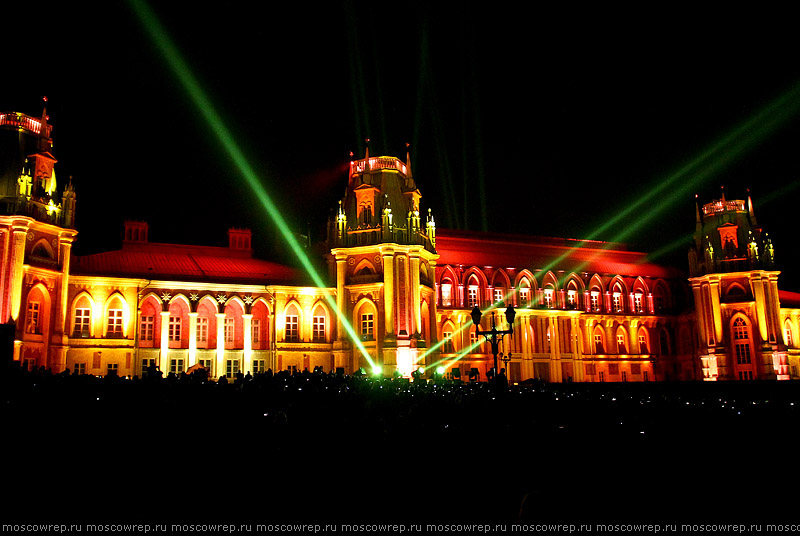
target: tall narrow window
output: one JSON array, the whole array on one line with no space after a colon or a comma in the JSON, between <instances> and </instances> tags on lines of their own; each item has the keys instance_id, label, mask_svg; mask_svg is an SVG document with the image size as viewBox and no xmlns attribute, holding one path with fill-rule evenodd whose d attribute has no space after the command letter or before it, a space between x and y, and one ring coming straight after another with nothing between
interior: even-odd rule
<instances>
[{"instance_id":1,"label":"tall narrow window","mask_svg":"<svg viewBox=\"0 0 800 536\"><path fill-rule=\"evenodd\" d=\"M591 310L594 312L600 312L600 296L599 291L591 291L590 296Z\"/></svg>"},{"instance_id":2,"label":"tall narrow window","mask_svg":"<svg viewBox=\"0 0 800 536\"><path fill-rule=\"evenodd\" d=\"M749 337L749 332L747 324L743 318L739 317L733 322L733 335L735 352L737 364L742 365L749 365L751 362L751 351Z\"/></svg>"},{"instance_id":3,"label":"tall narrow window","mask_svg":"<svg viewBox=\"0 0 800 536\"><path fill-rule=\"evenodd\" d=\"M261 321L257 318L253 318L251 321L251 341L254 346L260 344L261 338Z\"/></svg>"},{"instance_id":4,"label":"tall narrow window","mask_svg":"<svg viewBox=\"0 0 800 536\"><path fill-rule=\"evenodd\" d=\"M452 338L453 332L443 332L443 340L442 353L454 353L454 348Z\"/></svg>"},{"instance_id":5,"label":"tall narrow window","mask_svg":"<svg viewBox=\"0 0 800 536\"><path fill-rule=\"evenodd\" d=\"M176 342L180 341L181 337L181 317L175 316L170 316L168 326L168 338L170 342Z\"/></svg>"},{"instance_id":6,"label":"tall narrow window","mask_svg":"<svg viewBox=\"0 0 800 536\"><path fill-rule=\"evenodd\" d=\"M784 325L785 343L788 347L793 347L793 342L792 331L791 326L789 320L786 320Z\"/></svg>"},{"instance_id":7,"label":"tall narrow window","mask_svg":"<svg viewBox=\"0 0 800 536\"><path fill-rule=\"evenodd\" d=\"M286 315L285 326L285 338L287 342L299 342L298 319L298 315Z\"/></svg>"},{"instance_id":8,"label":"tall narrow window","mask_svg":"<svg viewBox=\"0 0 800 536\"><path fill-rule=\"evenodd\" d=\"M325 316L321 315L317 315L312 318L312 332L313 342L325 342Z\"/></svg>"},{"instance_id":9,"label":"tall narrow window","mask_svg":"<svg viewBox=\"0 0 800 536\"><path fill-rule=\"evenodd\" d=\"M235 335L235 319L227 316L224 320L224 335L226 343L233 343Z\"/></svg>"},{"instance_id":10,"label":"tall narrow window","mask_svg":"<svg viewBox=\"0 0 800 536\"><path fill-rule=\"evenodd\" d=\"M206 343L208 340L208 331L209 321L208 317L204 317L198 316L197 321L196 341L199 343Z\"/></svg>"},{"instance_id":11,"label":"tall narrow window","mask_svg":"<svg viewBox=\"0 0 800 536\"><path fill-rule=\"evenodd\" d=\"M74 322L73 337L89 337L90 333L90 323L91 309L87 308L76 308L75 311Z\"/></svg>"},{"instance_id":12,"label":"tall narrow window","mask_svg":"<svg viewBox=\"0 0 800 536\"><path fill-rule=\"evenodd\" d=\"M522 286L519 290L519 303L520 307L527 307L530 301L530 288Z\"/></svg>"},{"instance_id":13,"label":"tall narrow window","mask_svg":"<svg viewBox=\"0 0 800 536\"><path fill-rule=\"evenodd\" d=\"M468 288L468 307L471 308L478 306L478 287L475 285L470 285Z\"/></svg>"},{"instance_id":14,"label":"tall narrow window","mask_svg":"<svg viewBox=\"0 0 800 536\"><path fill-rule=\"evenodd\" d=\"M567 305L568 309L577 309L578 305L578 295L577 290L571 289L567 291Z\"/></svg>"},{"instance_id":15,"label":"tall narrow window","mask_svg":"<svg viewBox=\"0 0 800 536\"><path fill-rule=\"evenodd\" d=\"M40 302L28 302L27 313L25 324L25 332L31 334L40 334Z\"/></svg>"},{"instance_id":16,"label":"tall narrow window","mask_svg":"<svg viewBox=\"0 0 800 536\"><path fill-rule=\"evenodd\" d=\"M108 309L107 326L107 337L121 337L123 334L123 311L120 309Z\"/></svg>"},{"instance_id":17,"label":"tall narrow window","mask_svg":"<svg viewBox=\"0 0 800 536\"><path fill-rule=\"evenodd\" d=\"M373 313L363 313L361 316L361 331L362 337L366 340L374 340L374 324Z\"/></svg>"},{"instance_id":18,"label":"tall narrow window","mask_svg":"<svg viewBox=\"0 0 800 536\"><path fill-rule=\"evenodd\" d=\"M450 307L452 304L452 284L448 282L446 283L442 283L441 287L442 307Z\"/></svg>"},{"instance_id":19,"label":"tall narrow window","mask_svg":"<svg viewBox=\"0 0 800 536\"><path fill-rule=\"evenodd\" d=\"M603 342L603 336L599 329L594 332L594 336L595 352L597 354L605 354Z\"/></svg>"},{"instance_id":20,"label":"tall narrow window","mask_svg":"<svg viewBox=\"0 0 800 536\"><path fill-rule=\"evenodd\" d=\"M154 316L150 315L144 315L141 317L140 330L140 340L147 341L153 341L154 337Z\"/></svg>"},{"instance_id":21,"label":"tall narrow window","mask_svg":"<svg viewBox=\"0 0 800 536\"><path fill-rule=\"evenodd\" d=\"M474 330L470 332L469 337L470 349L470 353L476 353L480 352L480 347L478 343L478 335Z\"/></svg>"},{"instance_id":22,"label":"tall narrow window","mask_svg":"<svg viewBox=\"0 0 800 536\"><path fill-rule=\"evenodd\" d=\"M553 308L554 304L554 290L551 288L546 288L544 291L544 302L546 308Z\"/></svg>"},{"instance_id":23,"label":"tall narrow window","mask_svg":"<svg viewBox=\"0 0 800 536\"><path fill-rule=\"evenodd\" d=\"M614 292L612 295L612 305L614 312L618 313L622 311L622 296L620 292Z\"/></svg>"},{"instance_id":24,"label":"tall narrow window","mask_svg":"<svg viewBox=\"0 0 800 536\"><path fill-rule=\"evenodd\" d=\"M616 335L617 341L617 348L619 354L625 354L627 353L625 341L625 335L623 331L619 330Z\"/></svg>"},{"instance_id":25,"label":"tall narrow window","mask_svg":"<svg viewBox=\"0 0 800 536\"><path fill-rule=\"evenodd\" d=\"M497 303L504 303L505 299L505 293L503 288L495 288L493 292L494 292L494 302Z\"/></svg>"},{"instance_id":26,"label":"tall narrow window","mask_svg":"<svg viewBox=\"0 0 800 536\"><path fill-rule=\"evenodd\" d=\"M639 292L634 294L634 309L637 314L641 314L644 312L643 299L643 294Z\"/></svg>"},{"instance_id":27,"label":"tall narrow window","mask_svg":"<svg viewBox=\"0 0 800 536\"><path fill-rule=\"evenodd\" d=\"M640 330L638 336L639 352L642 354L648 354L649 352L646 334Z\"/></svg>"}]
</instances>

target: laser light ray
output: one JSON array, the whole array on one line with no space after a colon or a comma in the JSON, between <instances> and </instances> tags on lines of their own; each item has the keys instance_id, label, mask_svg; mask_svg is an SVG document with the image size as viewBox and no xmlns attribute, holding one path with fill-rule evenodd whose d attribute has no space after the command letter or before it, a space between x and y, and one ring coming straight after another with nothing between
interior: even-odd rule
<instances>
[{"instance_id":1,"label":"laser light ray","mask_svg":"<svg viewBox=\"0 0 800 536\"><path fill-rule=\"evenodd\" d=\"M302 247L294 236L278 208L264 187L230 131L227 127L172 41L156 16L144 0L129 0L129 4L171 69L197 109L206 121L210 129L222 145L259 202L263 207L316 286L322 288L327 287ZM340 314L341 323L352 341L373 369L376 366L347 318ZM339 314L336 300L326 293L325 298L332 310Z\"/></svg>"}]
</instances>

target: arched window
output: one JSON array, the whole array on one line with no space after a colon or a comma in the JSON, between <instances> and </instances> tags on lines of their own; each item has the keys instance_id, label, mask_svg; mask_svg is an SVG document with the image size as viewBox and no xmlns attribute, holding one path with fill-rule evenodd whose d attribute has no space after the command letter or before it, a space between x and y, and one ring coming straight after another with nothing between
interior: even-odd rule
<instances>
[{"instance_id":1,"label":"arched window","mask_svg":"<svg viewBox=\"0 0 800 536\"><path fill-rule=\"evenodd\" d=\"M440 285L441 299L441 303L443 307L452 307L452 299L453 285L451 279L444 279Z\"/></svg>"},{"instance_id":2,"label":"arched window","mask_svg":"<svg viewBox=\"0 0 800 536\"><path fill-rule=\"evenodd\" d=\"M598 325L595 328L593 334L593 338L595 354L605 354L605 348L604 333L602 327Z\"/></svg>"},{"instance_id":3,"label":"arched window","mask_svg":"<svg viewBox=\"0 0 800 536\"><path fill-rule=\"evenodd\" d=\"M106 315L106 337L113 338L122 338L124 335L124 320L125 304L119 295L115 295L107 304Z\"/></svg>"},{"instance_id":4,"label":"arched window","mask_svg":"<svg viewBox=\"0 0 800 536\"><path fill-rule=\"evenodd\" d=\"M284 340L287 342L300 342L300 333L299 329L300 323L299 311L295 304L291 304L286 308L285 317L285 321L284 328L285 332Z\"/></svg>"},{"instance_id":5,"label":"arched window","mask_svg":"<svg viewBox=\"0 0 800 536\"><path fill-rule=\"evenodd\" d=\"M442 353L455 353L455 347L453 339L454 332L453 331L453 324L447 323L443 326L442 337Z\"/></svg>"},{"instance_id":6,"label":"arched window","mask_svg":"<svg viewBox=\"0 0 800 536\"><path fill-rule=\"evenodd\" d=\"M627 336L624 328L621 326L617 329L616 333L617 353L620 354L627 354Z\"/></svg>"},{"instance_id":7,"label":"arched window","mask_svg":"<svg viewBox=\"0 0 800 536\"><path fill-rule=\"evenodd\" d=\"M784 337L785 343L787 347L792 347L794 346L792 329L791 322L788 318L784 323Z\"/></svg>"},{"instance_id":8,"label":"arched window","mask_svg":"<svg viewBox=\"0 0 800 536\"><path fill-rule=\"evenodd\" d=\"M467 307L472 308L476 306L480 306L479 295L479 290L480 288L478 279L474 275L469 278L467 288Z\"/></svg>"},{"instance_id":9,"label":"arched window","mask_svg":"<svg viewBox=\"0 0 800 536\"><path fill-rule=\"evenodd\" d=\"M612 291L612 308L613 312L618 313L624 312L624 294L622 286L619 282L614 284Z\"/></svg>"},{"instance_id":10,"label":"arched window","mask_svg":"<svg viewBox=\"0 0 800 536\"><path fill-rule=\"evenodd\" d=\"M573 279L567 284L566 303L567 309L574 310L579 309L580 305L580 300L579 291L577 285Z\"/></svg>"},{"instance_id":11,"label":"arched window","mask_svg":"<svg viewBox=\"0 0 800 536\"><path fill-rule=\"evenodd\" d=\"M519 307L529 307L530 304L531 294L530 284L526 278L524 278L520 281L519 288L519 298L518 303Z\"/></svg>"},{"instance_id":12,"label":"arched window","mask_svg":"<svg viewBox=\"0 0 800 536\"><path fill-rule=\"evenodd\" d=\"M326 336L327 316L325 308L320 303L314 310L312 317L312 342L326 342L327 338Z\"/></svg>"},{"instance_id":13,"label":"arched window","mask_svg":"<svg viewBox=\"0 0 800 536\"><path fill-rule=\"evenodd\" d=\"M73 323L72 336L77 337L86 338L90 337L91 331L91 318L92 310L91 303L85 294L76 301L73 311Z\"/></svg>"},{"instance_id":14,"label":"arched window","mask_svg":"<svg viewBox=\"0 0 800 536\"><path fill-rule=\"evenodd\" d=\"M601 312L601 289L598 287L592 287L590 293L590 310L593 312Z\"/></svg>"},{"instance_id":15,"label":"arched window","mask_svg":"<svg viewBox=\"0 0 800 536\"><path fill-rule=\"evenodd\" d=\"M751 350L749 336L749 327L743 317L737 317L732 324L732 330L735 353L736 361L738 365L749 365L751 362Z\"/></svg>"},{"instance_id":16,"label":"arched window","mask_svg":"<svg viewBox=\"0 0 800 536\"><path fill-rule=\"evenodd\" d=\"M639 354L649 354L649 347L648 336L647 331L645 327L641 327L638 331L638 336Z\"/></svg>"}]
</instances>

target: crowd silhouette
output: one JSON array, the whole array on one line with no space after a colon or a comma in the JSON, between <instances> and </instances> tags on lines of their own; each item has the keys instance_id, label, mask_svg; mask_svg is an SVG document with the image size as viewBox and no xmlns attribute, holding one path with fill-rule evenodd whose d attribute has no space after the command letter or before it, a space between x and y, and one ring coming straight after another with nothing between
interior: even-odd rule
<instances>
[{"instance_id":1,"label":"crowd silhouette","mask_svg":"<svg viewBox=\"0 0 800 536\"><path fill-rule=\"evenodd\" d=\"M177 375L150 367L142 377L95 376L22 370L11 364L2 376L2 425L8 439L3 443L4 475L14 486L18 513L28 508L69 517L78 513L181 516L223 514L270 519L483 520L576 519L660 513L680 499L679 514L700 516L712 508L726 509L730 490L752 486L765 490L777 486L776 472L753 464L747 453L766 451L790 443L800 407L800 393L794 383L680 384L549 384L533 381L509 385L503 370L489 382L461 382L441 378L379 378L322 371L243 373L213 382L203 370Z\"/></svg>"}]
</instances>

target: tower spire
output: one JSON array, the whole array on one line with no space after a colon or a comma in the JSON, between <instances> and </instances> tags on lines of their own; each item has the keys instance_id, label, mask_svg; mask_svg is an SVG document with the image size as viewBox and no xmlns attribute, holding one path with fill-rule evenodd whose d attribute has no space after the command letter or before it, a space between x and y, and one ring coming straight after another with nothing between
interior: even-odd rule
<instances>
[{"instance_id":1,"label":"tower spire","mask_svg":"<svg viewBox=\"0 0 800 536\"><path fill-rule=\"evenodd\" d=\"M413 178L412 175L410 159L410 144L406 143L407 154L406 163L406 173L408 178L411 179Z\"/></svg>"},{"instance_id":2,"label":"tower spire","mask_svg":"<svg viewBox=\"0 0 800 536\"><path fill-rule=\"evenodd\" d=\"M749 188L747 188L747 201L748 213L750 220L751 226L756 227L757 223L756 218L754 214L754 210Z\"/></svg>"}]
</instances>

